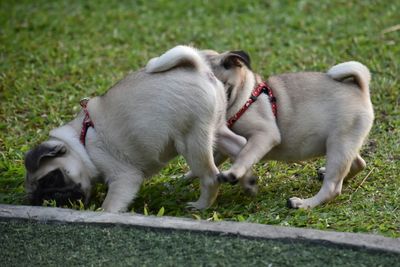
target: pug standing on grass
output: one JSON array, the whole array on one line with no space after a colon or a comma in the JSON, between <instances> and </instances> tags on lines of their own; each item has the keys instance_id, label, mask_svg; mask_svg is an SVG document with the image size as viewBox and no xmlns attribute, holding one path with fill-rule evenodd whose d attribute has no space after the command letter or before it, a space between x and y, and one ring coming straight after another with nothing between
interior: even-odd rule
<instances>
[{"instance_id":1,"label":"pug standing on grass","mask_svg":"<svg viewBox=\"0 0 400 267\"><path fill-rule=\"evenodd\" d=\"M230 154L237 154L247 141L243 137L234 135L227 127L225 122L226 100L223 84L216 79L205 59L195 49L180 45L169 51L169 56L184 55L191 60L185 61L178 61L171 64L167 57L167 68L164 63L162 72L149 74L142 70L131 74L115 85L103 95L81 102L83 109L76 118L67 124L51 131L49 139L27 153L25 163L27 171L25 187L32 204L42 205L43 200L55 199L58 205L64 205L71 201L82 199L87 203L89 199L92 185L95 181L102 180L108 185L108 191L102 207L105 211L116 212L126 210L138 191L144 179L155 174L173 158L179 154L183 155L191 169L201 180L201 195L197 201L188 203L192 208L203 209L209 207L216 198L219 186L217 179L218 171L213 158L213 145L216 134L225 140L218 145L218 149ZM160 71L155 65L153 69L149 64L148 70Z\"/></svg>"},{"instance_id":2,"label":"pug standing on grass","mask_svg":"<svg viewBox=\"0 0 400 267\"><path fill-rule=\"evenodd\" d=\"M347 62L333 66L327 73L311 72L292 73L272 76L265 82L251 70L250 57L244 51L233 51L220 54L214 51L208 50L202 52L208 59L217 78L223 82L228 99L227 111L228 125L235 133L245 137L247 141L246 145L234 158L233 164L229 170L222 172L219 176L219 180L234 183L238 181L250 188L255 186L254 180L249 174L253 164L261 160L300 161L326 155L326 168L320 169L324 176L323 185L317 195L305 199L293 197L288 200L288 206L295 208L312 208L333 198L341 192L343 179L352 177L365 168L366 164L358 153L372 126L374 117L369 91L370 71L359 62Z\"/></svg>"}]
</instances>

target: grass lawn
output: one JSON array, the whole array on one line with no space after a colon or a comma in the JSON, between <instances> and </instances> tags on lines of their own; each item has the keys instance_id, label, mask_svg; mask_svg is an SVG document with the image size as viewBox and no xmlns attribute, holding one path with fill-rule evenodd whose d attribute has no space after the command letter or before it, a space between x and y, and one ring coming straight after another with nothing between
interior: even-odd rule
<instances>
[{"instance_id":1,"label":"grass lawn","mask_svg":"<svg viewBox=\"0 0 400 267\"><path fill-rule=\"evenodd\" d=\"M202 49L210 48L220 51L242 49L248 51L252 57L254 69L265 77L272 74L305 70L322 71L339 62L357 60L368 66L372 73L371 95L376 117L370 136L361 153L367 164L367 169L344 185L342 195L331 202L311 210L294 210L286 208L286 201L290 196L309 197L319 190L321 183L316 177L316 169L324 164L324 159L294 164L271 162L258 164L255 169L259 176L259 194L255 197L246 196L238 186L223 185L216 203L207 211L195 212L185 210L185 202L195 200L199 194L199 183L187 184L179 179L187 170L184 160L178 158L153 179L146 182L131 209L138 213L190 217L214 220L231 220L344 231L376 233L392 237L400 237L400 110L399 82L400 64L400 29L395 27L400 23L400 1L267 1L186 1L12 1L0 0L0 203L24 204L23 182L24 178L23 156L32 146L46 139L50 130L67 122L79 111L79 98L101 94L130 71L143 67L149 59L178 44L192 44ZM97 209L105 195L105 186L98 186L90 208Z\"/></svg>"}]
</instances>

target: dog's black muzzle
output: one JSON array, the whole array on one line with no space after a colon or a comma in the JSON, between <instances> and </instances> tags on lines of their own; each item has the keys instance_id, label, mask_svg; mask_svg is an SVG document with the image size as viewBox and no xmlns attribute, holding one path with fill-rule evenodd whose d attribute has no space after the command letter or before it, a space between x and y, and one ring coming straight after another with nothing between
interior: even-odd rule
<instances>
[{"instance_id":1,"label":"dog's black muzzle","mask_svg":"<svg viewBox=\"0 0 400 267\"><path fill-rule=\"evenodd\" d=\"M85 201L85 194L81 188L80 184L70 183L65 183L64 175L61 170L57 169L49 173L38 181L39 183L37 189L32 193L28 197L31 205L42 205L44 200L55 200L57 207L69 205L74 202L78 200Z\"/></svg>"}]
</instances>

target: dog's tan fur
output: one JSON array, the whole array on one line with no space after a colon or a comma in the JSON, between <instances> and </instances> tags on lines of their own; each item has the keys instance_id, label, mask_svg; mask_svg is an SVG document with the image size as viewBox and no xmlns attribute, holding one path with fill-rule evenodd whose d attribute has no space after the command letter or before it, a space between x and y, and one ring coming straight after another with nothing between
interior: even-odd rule
<instances>
[{"instance_id":1,"label":"dog's tan fur","mask_svg":"<svg viewBox=\"0 0 400 267\"><path fill-rule=\"evenodd\" d=\"M108 191L102 207L109 212L125 211L135 196L145 178L149 178L160 170L171 159L179 154L183 156L194 173L201 178L201 195L197 201L188 203L190 207L201 209L209 207L216 198L219 186L216 176L219 172L213 161L213 147L216 134L224 137L225 142L220 143L219 148L229 154L237 154L246 141L243 137L234 135L225 125L226 99L222 83L215 78L208 64L198 51L189 47L179 46L165 53L168 60L169 55L182 54L190 55L197 61L193 64L186 62L170 62L161 69L154 63L152 71L161 73L149 73L142 69L129 75L110 89L104 95L92 98L88 104L88 110L94 125L87 133L85 147L80 143L79 139L84 113L82 112L71 122L50 132L50 140L46 141L27 153L25 161L27 173L25 186L27 193L40 206L44 197L59 196L60 201L67 202L69 196L89 198L93 182L102 179L108 186Z\"/></svg>"},{"instance_id":2,"label":"dog's tan fur","mask_svg":"<svg viewBox=\"0 0 400 267\"><path fill-rule=\"evenodd\" d=\"M275 118L267 95L263 94L256 101L233 126L233 131L247 139L247 143L236 157L234 162L230 169L222 173L221 178L229 181L246 179L248 172L254 164L261 160L300 161L326 155L327 163L322 188L314 197L304 199L293 197L289 199L289 206L296 208L311 208L330 200L341 193L343 178L352 177L366 167L365 161L359 156L359 151L372 126L374 117L372 104L370 100L369 89L370 74L367 68L358 62L347 62L332 67L327 73L309 72L292 73L272 76L267 80L277 100L278 114ZM262 81L261 77L250 70L250 59L246 53L242 51L227 52L220 54L214 51L207 50L203 52L207 57L211 64L214 74L223 82L229 98L227 113L228 118L237 112L250 96L255 86Z\"/></svg>"}]
</instances>

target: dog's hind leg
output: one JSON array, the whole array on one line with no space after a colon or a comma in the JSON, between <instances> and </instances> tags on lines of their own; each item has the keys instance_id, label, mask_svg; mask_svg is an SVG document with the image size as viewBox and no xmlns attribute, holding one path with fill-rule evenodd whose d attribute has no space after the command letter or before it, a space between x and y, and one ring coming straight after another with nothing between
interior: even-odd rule
<instances>
[{"instance_id":1,"label":"dog's hind leg","mask_svg":"<svg viewBox=\"0 0 400 267\"><path fill-rule=\"evenodd\" d=\"M218 166L225 162L228 158L228 156L224 155L221 153L217 151L214 154L214 161L216 166ZM185 172L183 179L188 182L192 182L194 179L199 178L193 174L192 170L189 170L186 174Z\"/></svg>"},{"instance_id":2,"label":"dog's hind leg","mask_svg":"<svg viewBox=\"0 0 400 267\"><path fill-rule=\"evenodd\" d=\"M179 153L183 155L193 174L195 176L200 178L201 193L199 199L195 202L189 202L187 206L197 209L205 209L212 205L217 196L219 188L219 184L216 178L219 172L219 171L214 162L213 151L213 139L214 137L213 132L208 126L204 127L210 129L194 129L185 137L184 146L178 146L177 149Z\"/></svg>"},{"instance_id":3,"label":"dog's hind leg","mask_svg":"<svg viewBox=\"0 0 400 267\"><path fill-rule=\"evenodd\" d=\"M312 208L330 200L341 193L342 186L344 178L349 172L352 165L353 160L356 156L355 155L354 150L349 150L350 144L342 142L341 144L333 144L330 146L328 146L327 153L327 160L326 171L322 186L319 192L315 196L306 199L302 199L297 197L293 197L288 200L288 206L292 208Z\"/></svg>"},{"instance_id":4,"label":"dog's hind leg","mask_svg":"<svg viewBox=\"0 0 400 267\"><path fill-rule=\"evenodd\" d=\"M218 166L224 162L228 159L228 156L231 160L235 160L235 159L241 150L246 144L246 139L243 137L234 133L226 125L224 121L221 127L220 126L217 132L216 149L214 156L215 165ZM190 180L195 178L192 171L185 174L185 179Z\"/></svg>"},{"instance_id":5,"label":"dog's hind leg","mask_svg":"<svg viewBox=\"0 0 400 267\"><path fill-rule=\"evenodd\" d=\"M349 179L354 177L355 176L364 169L365 169L366 165L366 164L363 158L358 154L354 160L353 161L350 170L345 179Z\"/></svg>"},{"instance_id":6,"label":"dog's hind leg","mask_svg":"<svg viewBox=\"0 0 400 267\"><path fill-rule=\"evenodd\" d=\"M350 170L345 179L351 179L366 167L366 163L365 162L360 155L357 155L353 161L352 162L352 166L351 164ZM318 171L318 178L321 180L323 180L325 175L326 169L325 167L321 167Z\"/></svg>"}]
</instances>

